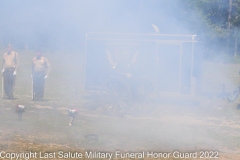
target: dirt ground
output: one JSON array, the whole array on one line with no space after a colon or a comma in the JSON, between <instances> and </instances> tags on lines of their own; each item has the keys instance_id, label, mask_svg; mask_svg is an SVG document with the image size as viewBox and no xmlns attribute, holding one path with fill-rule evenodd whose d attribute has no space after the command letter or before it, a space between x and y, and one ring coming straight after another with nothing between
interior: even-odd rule
<instances>
[{"instance_id":1,"label":"dirt ground","mask_svg":"<svg viewBox=\"0 0 240 160\"><path fill-rule=\"evenodd\" d=\"M225 99L216 96L216 94L209 95L195 96L190 95L182 96L157 95L158 101L150 112L145 113L140 111L130 112L120 116L109 115L100 106L93 109L86 108L85 104L89 100L83 97L86 93L83 88L83 64L78 62L83 60L83 55L77 54L45 53L52 66L52 70L46 83L45 100L40 102L31 101L31 60L34 55L34 52L19 51L20 55L20 68L17 77L15 92L17 99L13 100L0 99L1 103L0 110L0 150L1 156L6 156L6 153L23 153L36 152L37 156L29 159L109 159L98 157L86 157L85 152L93 151L107 153L115 153L119 151L123 153L145 153L145 157L135 157L135 159L211 159L209 153L221 160L230 159L235 160L240 159L240 111L237 107L240 100L230 103ZM204 70L202 90L207 93L220 93L222 90L222 84L226 84L226 92L232 91L240 84L238 72L240 69L240 64L231 64L204 62ZM51 157L51 153L58 153L59 151L75 153L76 152L82 152L84 157L80 158L67 157L63 158L57 157ZM18 116L15 112L15 104L21 104L27 107L21 122L18 120ZM68 126L70 118L67 111L72 108L78 109L79 113L74 121L73 126ZM170 153L170 157L147 157L146 152L163 153ZM185 153L185 158L181 158L173 157L173 153L177 151L181 153ZM76 57L68 65L64 61L70 56ZM197 152L197 158L193 157L188 158L187 154ZM131 157L114 157L111 159L134 159ZM48 157L44 157L40 158L40 153L47 153ZM1 159L11 159L4 157L0 158ZM204 153L202 158L199 157Z\"/></svg>"}]
</instances>

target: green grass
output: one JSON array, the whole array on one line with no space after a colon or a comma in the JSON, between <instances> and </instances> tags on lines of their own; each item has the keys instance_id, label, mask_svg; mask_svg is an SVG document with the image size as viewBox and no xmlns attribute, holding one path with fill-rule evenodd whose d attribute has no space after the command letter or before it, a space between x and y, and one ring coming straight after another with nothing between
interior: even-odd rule
<instances>
[{"instance_id":1,"label":"green grass","mask_svg":"<svg viewBox=\"0 0 240 160\"><path fill-rule=\"evenodd\" d=\"M35 52L31 51L23 51L19 50L20 64L16 82L15 93L18 99L10 101L11 100L0 99L1 103L0 110L0 150L16 152L25 151L48 152L61 151L74 151L83 152L87 150L111 151L120 150L124 152L131 151L155 151L159 152L177 150L182 150L195 151L203 149L208 150L218 148L220 143L224 147L238 149L240 148L239 135L240 131L237 127L237 123L240 112L235 107L236 103L229 103L225 100L217 98L197 97L198 103L190 103L192 97L177 97L174 101L174 97L166 97L170 99L171 103L164 102L164 97L158 97L159 103L153 112L149 114L128 114L121 117L105 115L103 109L89 110L85 109L84 105L87 100L83 98L85 93L83 83L84 79L83 75L84 65L83 53L44 53L51 63L51 71L45 85L45 97L46 101L39 102L31 101L31 60L35 56ZM203 89L207 92L217 92L221 91L220 83L227 81L227 89L231 89L238 85L239 81L238 76L234 74L238 69L238 64L222 64L206 62L204 65L204 70ZM70 119L66 110L73 107L79 109L79 114L76 118L73 126L67 126ZM23 115L23 121L19 122L18 117L14 110L16 104L21 104L27 106L26 111ZM84 138L87 134L94 134L98 135L98 141L90 141ZM79 101L75 103L75 90L78 90L78 97ZM236 126L226 126L225 123L235 122Z\"/></svg>"}]
</instances>

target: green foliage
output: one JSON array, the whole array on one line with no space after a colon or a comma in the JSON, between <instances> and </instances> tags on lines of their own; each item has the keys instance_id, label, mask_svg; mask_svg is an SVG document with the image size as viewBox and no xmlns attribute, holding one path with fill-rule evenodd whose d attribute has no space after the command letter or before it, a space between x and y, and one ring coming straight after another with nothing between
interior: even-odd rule
<instances>
[{"instance_id":1,"label":"green foliage","mask_svg":"<svg viewBox=\"0 0 240 160\"><path fill-rule=\"evenodd\" d=\"M229 53L233 53L234 48L237 48L235 42L235 38L239 38L238 29L240 25L240 0L199 0L195 1L189 0L180 0L182 3L184 10L185 8L185 12L182 17L188 17L184 19L194 32L200 36L205 43L212 49L220 50Z\"/></svg>"},{"instance_id":2,"label":"green foliage","mask_svg":"<svg viewBox=\"0 0 240 160\"><path fill-rule=\"evenodd\" d=\"M186 14L185 12L186 17L188 17L186 20L192 27L196 31L204 36L208 38L213 39L217 37L227 37L227 33L228 11L228 5L227 1L217 0L212 1L210 0L200 0L196 1L186 0L182 0L185 10L186 8Z\"/></svg>"}]
</instances>

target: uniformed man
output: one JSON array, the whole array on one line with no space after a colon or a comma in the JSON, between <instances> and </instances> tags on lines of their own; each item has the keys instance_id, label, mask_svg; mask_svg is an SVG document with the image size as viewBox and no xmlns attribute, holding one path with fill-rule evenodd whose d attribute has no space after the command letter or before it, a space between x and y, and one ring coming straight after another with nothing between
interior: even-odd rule
<instances>
[{"instance_id":1,"label":"uniformed man","mask_svg":"<svg viewBox=\"0 0 240 160\"><path fill-rule=\"evenodd\" d=\"M2 79L3 87L3 98L11 99L15 99L14 98L13 92L16 78L16 76L19 62L18 53L14 51L13 51L11 46L9 43L8 49L6 53L4 53L3 58L2 73L3 81Z\"/></svg>"},{"instance_id":2,"label":"uniformed man","mask_svg":"<svg viewBox=\"0 0 240 160\"><path fill-rule=\"evenodd\" d=\"M132 52L125 51L121 53L115 53L115 55L114 55L107 50L107 57L109 62L112 67L112 69L116 70L117 72L130 78L132 73L131 73L133 68L132 68L136 61L137 57L139 53L137 50L135 53L130 53Z\"/></svg>"},{"instance_id":3,"label":"uniformed man","mask_svg":"<svg viewBox=\"0 0 240 160\"><path fill-rule=\"evenodd\" d=\"M43 100L44 88L45 79L47 78L50 70L50 64L47 58L43 57L41 51L38 51L36 55L37 56L33 58L32 65L32 72L33 88L32 99L35 100Z\"/></svg>"}]
</instances>

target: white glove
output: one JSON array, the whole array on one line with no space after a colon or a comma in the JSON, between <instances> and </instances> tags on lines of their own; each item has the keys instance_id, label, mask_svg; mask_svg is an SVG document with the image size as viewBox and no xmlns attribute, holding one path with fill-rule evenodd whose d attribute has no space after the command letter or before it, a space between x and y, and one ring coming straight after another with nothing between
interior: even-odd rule
<instances>
[{"instance_id":1,"label":"white glove","mask_svg":"<svg viewBox=\"0 0 240 160\"><path fill-rule=\"evenodd\" d=\"M47 79L47 75L43 78L46 79Z\"/></svg>"},{"instance_id":2,"label":"white glove","mask_svg":"<svg viewBox=\"0 0 240 160\"><path fill-rule=\"evenodd\" d=\"M16 75L18 73L15 71L14 70L13 75Z\"/></svg>"},{"instance_id":3,"label":"white glove","mask_svg":"<svg viewBox=\"0 0 240 160\"><path fill-rule=\"evenodd\" d=\"M6 71L5 70L4 67L1 71L2 73Z\"/></svg>"}]
</instances>

